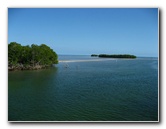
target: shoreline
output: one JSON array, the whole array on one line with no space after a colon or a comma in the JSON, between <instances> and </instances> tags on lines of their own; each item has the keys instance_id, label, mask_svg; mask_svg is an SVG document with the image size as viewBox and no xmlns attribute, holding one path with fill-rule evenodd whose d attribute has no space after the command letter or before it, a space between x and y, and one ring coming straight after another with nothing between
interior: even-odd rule
<instances>
[{"instance_id":1,"label":"shoreline","mask_svg":"<svg viewBox=\"0 0 166 129\"><path fill-rule=\"evenodd\" d=\"M104 61L115 60L117 59L89 59L85 60L60 60L57 62L61 63L74 62L92 62L95 61L93 62L98 61Z\"/></svg>"},{"instance_id":2,"label":"shoreline","mask_svg":"<svg viewBox=\"0 0 166 129\"><path fill-rule=\"evenodd\" d=\"M133 58L135 59L131 58L104 58L90 59L83 59L79 60L78 58L78 60L76 59L72 60L74 59L69 60L71 59L67 60L58 60L58 63L68 63L81 62L91 62L104 61L115 60L157 60L159 59L152 59L155 57L149 58L150 57L145 57L146 58L144 59L144 56L142 59L142 57L138 58L140 57L136 58L137 59Z\"/></svg>"},{"instance_id":3,"label":"shoreline","mask_svg":"<svg viewBox=\"0 0 166 129\"><path fill-rule=\"evenodd\" d=\"M18 64L14 66L8 66L8 71L18 71L31 70L36 70L43 69L53 66L51 65L37 65L33 66L29 65L26 66Z\"/></svg>"}]
</instances>

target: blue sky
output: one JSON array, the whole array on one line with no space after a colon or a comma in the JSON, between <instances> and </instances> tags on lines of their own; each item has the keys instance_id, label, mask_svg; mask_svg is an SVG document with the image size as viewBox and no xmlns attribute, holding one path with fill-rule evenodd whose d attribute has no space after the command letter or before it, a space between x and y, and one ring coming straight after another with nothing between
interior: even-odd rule
<instances>
[{"instance_id":1,"label":"blue sky","mask_svg":"<svg viewBox=\"0 0 166 129\"><path fill-rule=\"evenodd\" d=\"M154 57L158 56L158 8L8 8L8 43L15 41L23 45L39 44L38 45L43 43L51 47L58 54L82 55L99 54L103 53L110 54L133 54L137 56Z\"/></svg>"}]
</instances>

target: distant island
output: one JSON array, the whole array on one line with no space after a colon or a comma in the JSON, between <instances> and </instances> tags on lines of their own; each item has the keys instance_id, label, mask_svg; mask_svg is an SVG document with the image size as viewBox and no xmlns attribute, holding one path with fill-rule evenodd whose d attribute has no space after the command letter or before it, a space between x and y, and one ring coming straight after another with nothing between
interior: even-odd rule
<instances>
[{"instance_id":1,"label":"distant island","mask_svg":"<svg viewBox=\"0 0 166 129\"><path fill-rule=\"evenodd\" d=\"M99 55L95 54L90 55L93 57L99 57L97 56Z\"/></svg>"},{"instance_id":2,"label":"distant island","mask_svg":"<svg viewBox=\"0 0 166 129\"><path fill-rule=\"evenodd\" d=\"M25 46L20 46L22 45L16 42L10 42L12 43L8 44L8 70L33 70L45 68L53 65L58 63L58 55L51 48L44 44L41 44L40 46L33 44L30 47L29 45Z\"/></svg>"},{"instance_id":3,"label":"distant island","mask_svg":"<svg viewBox=\"0 0 166 129\"><path fill-rule=\"evenodd\" d=\"M125 54L111 54L113 55L106 54L102 54L96 55L98 54L93 54L90 56L97 56L103 58L136 58L136 56L135 55Z\"/></svg>"}]
</instances>

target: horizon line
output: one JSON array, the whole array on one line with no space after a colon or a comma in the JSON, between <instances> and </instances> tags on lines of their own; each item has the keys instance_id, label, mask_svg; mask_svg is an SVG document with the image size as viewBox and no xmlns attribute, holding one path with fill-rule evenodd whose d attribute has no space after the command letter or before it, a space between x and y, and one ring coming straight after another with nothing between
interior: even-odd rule
<instances>
[{"instance_id":1,"label":"horizon line","mask_svg":"<svg viewBox=\"0 0 166 129\"><path fill-rule=\"evenodd\" d=\"M58 54L57 52L57 55L66 56L91 56L93 54ZM148 58L154 57L159 58L159 56L139 56L135 55L138 57L150 57ZM98 53L97 55L99 55Z\"/></svg>"}]
</instances>

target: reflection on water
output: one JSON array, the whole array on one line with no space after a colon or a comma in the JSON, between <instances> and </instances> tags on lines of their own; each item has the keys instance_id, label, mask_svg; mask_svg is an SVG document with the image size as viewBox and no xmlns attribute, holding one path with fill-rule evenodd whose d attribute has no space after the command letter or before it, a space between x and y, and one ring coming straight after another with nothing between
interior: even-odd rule
<instances>
[{"instance_id":1,"label":"reflection on water","mask_svg":"<svg viewBox=\"0 0 166 129\"><path fill-rule=\"evenodd\" d=\"M21 71L9 72L8 83L8 107L9 111L8 116L9 121L158 121L158 70L156 69L158 65L158 60L152 60L143 58L145 59L127 60L116 60L81 62L67 62L68 67L65 67L65 63L61 62L54 67L47 69L32 71ZM78 58L79 56L75 59L75 56L70 56L64 60L91 60L86 56Z\"/></svg>"}]
</instances>

